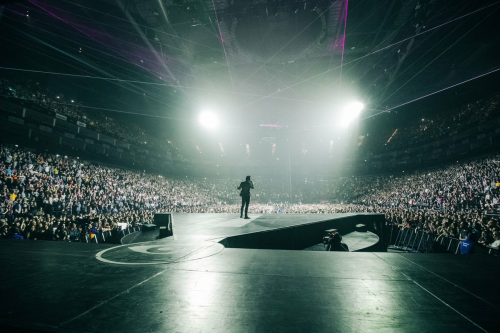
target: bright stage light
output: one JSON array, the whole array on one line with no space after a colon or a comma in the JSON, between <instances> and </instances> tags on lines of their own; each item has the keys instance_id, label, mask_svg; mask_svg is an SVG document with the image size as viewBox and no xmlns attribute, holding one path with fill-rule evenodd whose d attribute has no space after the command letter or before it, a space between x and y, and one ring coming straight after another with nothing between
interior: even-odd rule
<instances>
[{"instance_id":1,"label":"bright stage light","mask_svg":"<svg viewBox=\"0 0 500 333\"><path fill-rule=\"evenodd\" d=\"M205 111L200 114L199 119L200 123L205 127L209 129L216 129L219 125L219 121L217 116L213 113L208 111Z\"/></svg>"},{"instance_id":2,"label":"bright stage light","mask_svg":"<svg viewBox=\"0 0 500 333\"><path fill-rule=\"evenodd\" d=\"M348 126L355 120L359 117L364 107L364 104L360 102L354 102L347 105L346 106L341 113L341 118L340 122L343 127L347 127Z\"/></svg>"},{"instance_id":3,"label":"bright stage light","mask_svg":"<svg viewBox=\"0 0 500 333\"><path fill-rule=\"evenodd\" d=\"M347 105L346 109L356 115L356 117L358 117L363 109L364 108L364 104L360 102L354 102L348 105Z\"/></svg>"}]
</instances>

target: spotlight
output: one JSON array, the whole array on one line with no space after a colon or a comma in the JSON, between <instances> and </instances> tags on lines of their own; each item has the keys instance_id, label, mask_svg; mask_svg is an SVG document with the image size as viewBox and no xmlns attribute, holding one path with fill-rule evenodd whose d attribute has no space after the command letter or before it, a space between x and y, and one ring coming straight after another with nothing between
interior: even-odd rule
<instances>
[{"instance_id":1,"label":"spotlight","mask_svg":"<svg viewBox=\"0 0 500 333\"><path fill-rule=\"evenodd\" d=\"M351 113L356 117L358 117L363 109L364 108L364 104L360 102L354 102L347 105L346 110L347 111L350 113Z\"/></svg>"},{"instance_id":2,"label":"spotlight","mask_svg":"<svg viewBox=\"0 0 500 333\"><path fill-rule=\"evenodd\" d=\"M209 129L216 129L219 125L219 121L217 116L211 112L207 111L205 111L200 114L199 119L200 123L205 127Z\"/></svg>"},{"instance_id":3,"label":"spotlight","mask_svg":"<svg viewBox=\"0 0 500 333\"><path fill-rule=\"evenodd\" d=\"M364 107L364 104L360 102L355 102L348 104L344 109L341 114L341 119L340 121L342 126L347 127L352 122L359 117L360 114Z\"/></svg>"}]
</instances>

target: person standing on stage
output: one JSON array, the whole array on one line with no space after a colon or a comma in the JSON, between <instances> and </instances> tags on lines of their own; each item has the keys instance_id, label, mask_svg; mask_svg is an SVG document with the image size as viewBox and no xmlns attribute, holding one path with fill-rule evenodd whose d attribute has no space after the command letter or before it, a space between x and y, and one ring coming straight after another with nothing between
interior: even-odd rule
<instances>
[{"instance_id":1,"label":"person standing on stage","mask_svg":"<svg viewBox=\"0 0 500 333\"><path fill-rule=\"evenodd\" d=\"M250 200L250 189L254 189L253 183L250 179L250 176L247 176L245 182L241 182L238 188L236 189L240 190L241 189L240 195L242 198L242 203L240 213L240 218L243 218L243 212L245 208L245 219L250 219L250 217L248 217L248 208Z\"/></svg>"}]
</instances>

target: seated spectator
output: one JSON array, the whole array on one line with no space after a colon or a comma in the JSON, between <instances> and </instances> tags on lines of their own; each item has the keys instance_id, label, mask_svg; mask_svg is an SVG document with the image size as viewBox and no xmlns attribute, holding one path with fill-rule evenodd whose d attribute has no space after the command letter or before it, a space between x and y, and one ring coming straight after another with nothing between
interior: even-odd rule
<instances>
[{"instance_id":1,"label":"seated spectator","mask_svg":"<svg viewBox=\"0 0 500 333\"><path fill-rule=\"evenodd\" d=\"M80 241L80 237L81 231L77 226L76 223L72 223L71 230L70 228L69 235L69 240L73 242L77 242Z\"/></svg>"},{"instance_id":2,"label":"seated spectator","mask_svg":"<svg viewBox=\"0 0 500 333\"><path fill-rule=\"evenodd\" d=\"M66 229L63 223L58 222L58 225L55 232L54 233L54 240L63 241L68 239L68 234Z\"/></svg>"},{"instance_id":3,"label":"seated spectator","mask_svg":"<svg viewBox=\"0 0 500 333\"><path fill-rule=\"evenodd\" d=\"M498 233L494 233L493 236L494 240L495 241L490 244L487 246L491 249L498 250L500 245L500 234Z\"/></svg>"},{"instance_id":4,"label":"seated spectator","mask_svg":"<svg viewBox=\"0 0 500 333\"><path fill-rule=\"evenodd\" d=\"M490 238L487 231L483 231L481 234L481 236L478 241L479 244L487 246L486 245L490 243L491 243Z\"/></svg>"}]
</instances>

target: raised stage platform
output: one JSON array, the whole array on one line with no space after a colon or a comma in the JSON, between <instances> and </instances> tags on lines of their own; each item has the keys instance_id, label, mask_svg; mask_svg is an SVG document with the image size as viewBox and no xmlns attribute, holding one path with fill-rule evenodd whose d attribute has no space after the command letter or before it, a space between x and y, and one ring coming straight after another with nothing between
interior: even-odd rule
<instances>
[{"instance_id":1,"label":"raised stage platform","mask_svg":"<svg viewBox=\"0 0 500 333\"><path fill-rule=\"evenodd\" d=\"M243 248L239 245L265 247L275 234L291 236L309 232L322 223L342 225L343 221L369 221L367 215L345 214L319 215L254 215L251 220L239 219L236 214L178 214L174 216L174 237L156 240L156 232L130 234L123 245L0 240L0 291L2 298L0 305L0 331L45 332L360 332L374 331L391 332L495 332L500 326L500 294L497 289L500 266L497 257L442 254L402 254L382 252L331 252ZM353 239L362 251L364 242L374 242L375 231L367 238L353 231Z\"/></svg>"}]
</instances>

